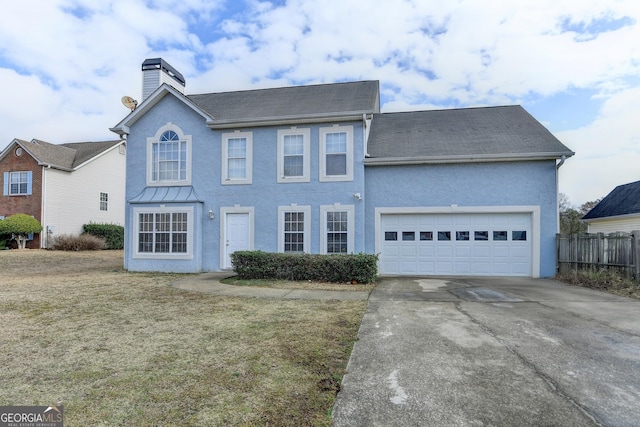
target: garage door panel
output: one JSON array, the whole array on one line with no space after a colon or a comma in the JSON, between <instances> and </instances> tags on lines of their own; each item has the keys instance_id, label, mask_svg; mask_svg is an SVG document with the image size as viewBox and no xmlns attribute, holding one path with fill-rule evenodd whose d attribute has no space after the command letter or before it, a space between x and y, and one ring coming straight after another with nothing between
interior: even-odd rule
<instances>
[{"instance_id":1,"label":"garage door panel","mask_svg":"<svg viewBox=\"0 0 640 427\"><path fill-rule=\"evenodd\" d=\"M415 246L411 245L412 246L402 246L400 250L400 253L402 257L416 257L417 255L417 249Z\"/></svg>"},{"instance_id":2,"label":"garage door panel","mask_svg":"<svg viewBox=\"0 0 640 427\"><path fill-rule=\"evenodd\" d=\"M465 246L467 245L463 246L457 246L453 249L455 249L455 254L456 258L464 257L465 258L470 258L472 254L472 250L471 246Z\"/></svg>"},{"instance_id":3,"label":"garage door panel","mask_svg":"<svg viewBox=\"0 0 640 427\"><path fill-rule=\"evenodd\" d=\"M435 247L432 245L420 245L418 249L419 251L419 255L421 259L434 257L435 251Z\"/></svg>"},{"instance_id":4,"label":"garage door panel","mask_svg":"<svg viewBox=\"0 0 640 427\"><path fill-rule=\"evenodd\" d=\"M380 269L382 274L506 275L519 275L530 276L532 272L531 213L470 213L468 214L385 214L381 216L382 238L380 260ZM444 238L450 240L438 240Z\"/></svg>"}]
</instances>

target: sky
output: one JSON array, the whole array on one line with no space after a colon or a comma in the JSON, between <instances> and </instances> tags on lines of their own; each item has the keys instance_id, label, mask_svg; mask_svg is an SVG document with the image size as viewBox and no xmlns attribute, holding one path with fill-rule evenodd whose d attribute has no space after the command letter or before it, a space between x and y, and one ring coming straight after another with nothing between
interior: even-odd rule
<instances>
[{"instance_id":1,"label":"sky","mask_svg":"<svg viewBox=\"0 0 640 427\"><path fill-rule=\"evenodd\" d=\"M141 65L145 58L161 57L185 76L187 94L362 80L380 80L382 112L458 108L517 104L521 105L576 154L559 169L559 188L574 206L606 196L615 186L640 180L640 3L636 0L322 0L250 1L236 0L22 0L3 3L0 38L0 150L15 138L60 143L117 139L110 129L129 113L120 100L125 95L141 99Z\"/></svg>"}]
</instances>

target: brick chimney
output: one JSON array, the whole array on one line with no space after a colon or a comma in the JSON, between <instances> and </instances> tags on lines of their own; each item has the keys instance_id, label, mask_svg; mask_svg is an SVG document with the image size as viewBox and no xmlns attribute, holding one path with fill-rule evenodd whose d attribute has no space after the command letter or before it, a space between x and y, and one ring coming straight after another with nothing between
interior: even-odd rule
<instances>
[{"instance_id":1,"label":"brick chimney","mask_svg":"<svg viewBox=\"0 0 640 427\"><path fill-rule=\"evenodd\" d=\"M184 94L185 86L185 80L182 74L161 58L151 58L144 61L142 65L143 82L142 95L142 99L143 101L155 90L164 83L169 84L180 92Z\"/></svg>"}]
</instances>

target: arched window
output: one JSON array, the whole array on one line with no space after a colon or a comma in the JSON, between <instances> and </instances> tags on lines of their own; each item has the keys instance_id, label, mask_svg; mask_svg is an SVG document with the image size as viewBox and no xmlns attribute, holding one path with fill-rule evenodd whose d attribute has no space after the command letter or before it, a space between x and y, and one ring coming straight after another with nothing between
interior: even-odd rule
<instances>
[{"instance_id":1,"label":"arched window","mask_svg":"<svg viewBox=\"0 0 640 427\"><path fill-rule=\"evenodd\" d=\"M189 165L190 137L182 136L180 130L168 129L171 125L167 125L160 130L155 138L149 138L150 148L150 179L152 183L179 182L184 182L189 180L189 173L188 169Z\"/></svg>"}]
</instances>

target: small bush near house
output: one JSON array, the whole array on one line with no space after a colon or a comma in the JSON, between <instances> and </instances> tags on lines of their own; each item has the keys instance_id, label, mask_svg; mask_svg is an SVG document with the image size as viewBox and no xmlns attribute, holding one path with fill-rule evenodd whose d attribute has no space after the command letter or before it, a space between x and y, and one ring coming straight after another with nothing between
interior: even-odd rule
<instances>
[{"instance_id":1,"label":"small bush near house","mask_svg":"<svg viewBox=\"0 0 640 427\"><path fill-rule=\"evenodd\" d=\"M107 249L123 249L124 245L124 227L119 225L111 224L102 224L91 223L83 225L83 230L86 235L87 234L102 238L107 242Z\"/></svg>"},{"instance_id":2,"label":"small bush near house","mask_svg":"<svg viewBox=\"0 0 640 427\"><path fill-rule=\"evenodd\" d=\"M83 234L78 236L68 235L63 235L55 236L50 247L52 250L69 251L79 251L102 250L107 248L107 243L103 238L87 234Z\"/></svg>"},{"instance_id":3,"label":"small bush near house","mask_svg":"<svg viewBox=\"0 0 640 427\"><path fill-rule=\"evenodd\" d=\"M231 255L234 270L241 279L267 279L304 280L351 283L371 283L375 281L377 276L377 256L369 254L341 254L331 255L270 253L259 251L237 251Z\"/></svg>"}]
</instances>

